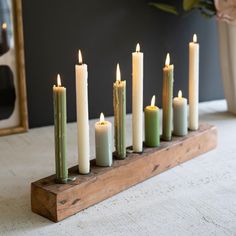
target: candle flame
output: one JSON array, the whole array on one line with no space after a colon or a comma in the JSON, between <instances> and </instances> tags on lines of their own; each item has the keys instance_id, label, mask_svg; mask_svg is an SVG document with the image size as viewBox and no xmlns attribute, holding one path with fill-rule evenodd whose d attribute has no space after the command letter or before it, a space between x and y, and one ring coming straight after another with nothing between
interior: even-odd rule
<instances>
[{"instance_id":1,"label":"candle flame","mask_svg":"<svg viewBox=\"0 0 236 236\"><path fill-rule=\"evenodd\" d=\"M6 29L7 28L7 24L4 22L2 25L2 29Z\"/></svg>"},{"instance_id":2,"label":"candle flame","mask_svg":"<svg viewBox=\"0 0 236 236\"><path fill-rule=\"evenodd\" d=\"M80 49L78 52L78 56L79 64L82 64L82 54Z\"/></svg>"},{"instance_id":3,"label":"candle flame","mask_svg":"<svg viewBox=\"0 0 236 236\"><path fill-rule=\"evenodd\" d=\"M137 43L136 48L136 52L140 52L140 45L141 44Z\"/></svg>"},{"instance_id":4,"label":"candle flame","mask_svg":"<svg viewBox=\"0 0 236 236\"><path fill-rule=\"evenodd\" d=\"M180 89L178 92L178 98L182 98L182 91Z\"/></svg>"},{"instance_id":5,"label":"candle flame","mask_svg":"<svg viewBox=\"0 0 236 236\"><path fill-rule=\"evenodd\" d=\"M197 43L197 35L195 33L193 36L193 42L196 43Z\"/></svg>"},{"instance_id":6,"label":"candle flame","mask_svg":"<svg viewBox=\"0 0 236 236\"><path fill-rule=\"evenodd\" d=\"M116 80L119 81L121 80L121 75L120 70L119 63L117 64L116 73Z\"/></svg>"},{"instance_id":7,"label":"candle flame","mask_svg":"<svg viewBox=\"0 0 236 236\"><path fill-rule=\"evenodd\" d=\"M169 66L170 62L170 54L168 52L167 54L165 62L165 65L168 66Z\"/></svg>"},{"instance_id":8,"label":"candle flame","mask_svg":"<svg viewBox=\"0 0 236 236\"><path fill-rule=\"evenodd\" d=\"M151 100L151 106L155 106L155 102L156 98L154 94Z\"/></svg>"},{"instance_id":9,"label":"candle flame","mask_svg":"<svg viewBox=\"0 0 236 236\"><path fill-rule=\"evenodd\" d=\"M59 74L57 74L57 86L60 87L61 85L61 78Z\"/></svg>"},{"instance_id":10,"label":"candle flame","mask_svg":"<svg viewBox=\"0 0 236 236\"><path fill-rule=\"evenodd\" d=\"M103 123L105 119L104 118L104 114L102 112L100 115L100 123Z\"/></svg>"}]
</instances>

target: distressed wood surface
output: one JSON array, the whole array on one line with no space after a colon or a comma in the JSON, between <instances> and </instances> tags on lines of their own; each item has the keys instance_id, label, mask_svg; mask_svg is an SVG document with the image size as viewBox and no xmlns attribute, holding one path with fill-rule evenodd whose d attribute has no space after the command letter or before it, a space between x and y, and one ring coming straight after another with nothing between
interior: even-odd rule
<instances>
[{"instance_id":1,"label":"distressed wood surface","mask_svg":"<svg viewBox=\"0 0 236 236\"><path fill-rule=\"evenodd\" d=\"M66 184L55 184L55 176L53 175L35 182L31 186L31 197L32 211L50 219L51 220L57 222L62 220L88 207L114 195L136 184L191 159L216 147L217 141L217 131L215 126L204 123L200 125L199 131L190 132L186 137L174 137L171 142L162 142L160 147L156 148L144 148L143 154L130 153L125 160L115 160L112 167L97 167L94 161L91 161L91 173L88 175L78 175L77 166L70 168L69 172L71 176L76 176L76 181Z\"/></svg>"},{"instance_id":2,"label":"distressed wood surface","mask_svg":"<svg viewBox=\"0 0 236 236\"><path fill-rule=\"evenodd\" d=\"M224 100L200 103L199 112L201 121L216 125L218 133L218 143L217 148L200 156L162 173L130 188L76 214L56 224L46 218L32 212L30 202L30 183L54 173L54 126L31 129L26 133L1 137L0 146L0 185L1 189L0 198L0 235L9 236L55 236L90 235L88 236L149 235L168 236L172 235L185 236L230 236L236 236L236 163L235 159L236 147L235 142L236 126L235 117L226 111L226 104ZM77 134L76 123L68 123L68 166L74 166L77 162ZM94 125L97 119L90 120L91 158L95 155ZM127 146L132 144L132 117L129 113L127 117ZM109 121L113 123L114 117L107 117Z\"/></svg>"}]
</instances>

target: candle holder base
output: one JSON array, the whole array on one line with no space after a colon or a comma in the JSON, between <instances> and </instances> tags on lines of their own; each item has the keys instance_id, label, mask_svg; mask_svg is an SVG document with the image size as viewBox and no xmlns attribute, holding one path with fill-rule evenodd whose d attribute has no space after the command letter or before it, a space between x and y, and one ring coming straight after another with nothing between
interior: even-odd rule
<instances>
[{"instance_id":1,"label":"candle holder base","mask_svg":"<svg viewBox=\"0 0 236 236\"><path fill-rule=\"evenodd\" d=\"M172 141L172 136L170 137L166 137L162 135L161 137L161 141L165 141L163 142L168 141L168 142Z\"/></svg>"},{"instance_id":2,"label":"candle holder base","mask_svg":"<svg viewBox=\"0 0 236 236\"><path fill-rule=\"evenodd\" d=\"M201 124L198 130L189 132L185 137L177 137L173 136L172 141L168 142L161 142L160 146L156 148L148 148L144 147L142 154L132 153L127 152L127 158L123 160L114 159L112 167L100 167L96 166L95 160L91 160L91 172L87 175L78 175L78 165L69 169L69 174L76 177L75 181L64 184L59 184L55 183L55 175L53 175L37 181L31 184L31 203L32 211L49 219L55 222L60 221L76 213L116 194L126 189L151 177L159 174L182 163L200 155L215 148L217 144L217 131L216 127L208 124Z\"/></svg>"},{"instance_id":3,"label":"candle holder base","mask_svg":"<svg viewBox=\"0 0 236 236\"><path fill-rule=\"evenodd\" d=\"M66 179L55 179L55 183L58 184L67 184L68 183L76 180L76 177L70 177Z\"/></svg>"},{"instance_id":4,"label":"candle holder base","mask_svg":"<svg viewBox=\"0 0 236 236\"><path fill-rule=\"evenodd\" d=\"M132 146L130 147L129 147L126 149L127 153L128 154L132 154L130 153L135 154L142 154L143 153L143 149L142 151L134 151ZM144 144L143 142L143 146L144 148Z\"/></svg>"},{"instance_id":5,"label":"candle holder base","mask_svg":"<svg viewBox=\"0 0 236 236\"><path fill-rule=\"evenodd\" d=\"M127 156L127 154L125 155L118 155L117 151L116 153L115 151L113 154L114 159L120 160L124 160ZM127 150L126 151L127 153Z\"/></svg>"}]
</instances>

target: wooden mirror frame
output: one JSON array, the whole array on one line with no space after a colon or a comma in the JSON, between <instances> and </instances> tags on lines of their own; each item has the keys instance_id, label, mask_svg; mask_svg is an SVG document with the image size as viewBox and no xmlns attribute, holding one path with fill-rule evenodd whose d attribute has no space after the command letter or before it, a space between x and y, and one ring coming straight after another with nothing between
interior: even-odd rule
<instances>
[{"instance_id":1,"label":"wooden mirror frame","mask_svg":"<svg viewBox=\"0 0 236 236\"><path fill-rule=\"evenodd\" d=\"M12 15L13 23L14 37L14 41L16 53L16 73L17 77L16 80L18 81L18 85L16 89L18 89L19 99L19 125L12 127L1 128L0 131L0 136L12 134L16 133L25 132L28 130L28 120L27 101L26 88L25 73L24 50L23 30L22 11L22 1L20 0L12 0Z\"/></svg>"}]
</instances>

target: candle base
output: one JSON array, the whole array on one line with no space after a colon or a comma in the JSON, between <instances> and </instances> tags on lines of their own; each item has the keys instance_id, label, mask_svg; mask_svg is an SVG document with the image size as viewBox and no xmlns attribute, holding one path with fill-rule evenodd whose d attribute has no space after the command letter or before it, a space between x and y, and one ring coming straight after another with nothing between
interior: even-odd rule
<instances>
[{"instance_id":1,"label":"candle base","mask_svg":"<svg viewBox=\"0 0 236 236\"><path fill-rule=\"evenodd\" d=\"M81 173L78 171L79 176L80 175L84 175L85 176L90 174L92 172L90 171L87 173Z\"/></svg>"},{"instance_id":2,"label":"candle base","mask_svg":"<svg viewBox=\"0 0 236 236\"><path fill-rule=\"evenodd\" d=\"M144 150L144 149L143 147L141 151L134 151L133 146L132 146L128 148L127 147L127 152L130 153L142 154ZM143 144L143 146L144 146L144 145Z\"/></svg>"},{"instance_id":3,"label":"candle base","mask_svg":"<svg viewBox=\"0 0 236 236\"><path fill-rule=\"evenodd\" d=\"M139 155L143 154L143 150L138 152L134 151L132 152L135 154L141 154Z\"/></svg>"},{"instance_id":4,"label":"candle base","mask_svg":"<svg viewBox=\"0 0 236 236\"><path fill-rule=\"evenodd\" d=\"M55 179L55 183L60 184L67 184L68 183L76 180L76 177L68 177L70 178L60 179Z\"/></svg>"},{"instance_id":5,"label":"candle base","mask_svg":"<svg viewBox=\"0 0 236 236\"><path fill-rule=\"evenodd\" d=\"M172 135L171 137L161 136L161 140L166 141L171 141L172 139Z\"/></svg>"},{"instance_id":6,"label":"candle base","mask_svg":"<svg viewBox=\"0 0 236 236\"><path fill-rule=\"evenodd\" d=\"M199 130L199 127L195 128L188 128L189 131L195 131Z\"/></svg>"},{"instance_id":7,"label":"candle base","mask_svg":"<svg viewBox=\"0 0 236 236\"><path fill-rule=\"evenodd\" d=\"M120 153L120 155L116 152L114 152L113 157L114 155L115 159L119 160L123 160L128 156L126 155L121 155Z\"/></svg>"},{"instance_id":8,"label":"candle base","mask_svg":"<svg viewBox=\"0 0 236 236\"><path fill-rule=\"evenodd\" d=\"M104 163L106 164L101 163L97 163L96 161L96 166L101 167L111 167L112 165L112 163L108 164Z\"/></svg>"},{"instance_id":9,"label":"candle base","mask_svg":"<svg viewBox=\"0 0 236 236\"><path fill-rule=\"evenodd\" d=\"M181 134L177 133L173 133L173 136L180 137L186 136L188 134L186 133Z\"/></svg>"},{"instance_id":10,"label":"candle base","mask_svg":"<svg viewBox=\"0 0 236 236\"><path fill-rule=\"evenodd\" d=\"M44 178L31 184L31 203L32 211L38 214L48 218L53 221L57 222L75 214L84 209L110 197L126 189L151 177L159 174L169 169L215 148L217 144L217 131L215 126L206 124L202 124L198 131L189 132L185 137L173 137L172 142L161 142L161 146L154 148L148 148L144 147L142 154L132 153L127 152L127 158L123 160L118 160L114 159L111 167L97 167L95 160L90 161L91 171L90 175L78 175L78 165L69 169L70 176L76 176L76 180L72 183L62 184L61 185L55 184L55 175Z\"/></svg>"},{"instance_id":11,"label":"candle base","mask_svg":"<svg viewBox=\"0 0 236 236\"><path fill-rule=\"evenodd\" d=\"M78 173L81 175L86 175L90 174L91 170L90 171L90 166L87 167L89 168L80 168L79 164L78 166Z\"/></svg>"},{"instance_id":12,"label":"candle base","mask_svg":"<svg viewBox=\"0 0 236 236\"><path fill-rule=\"evenodd\" d=\"M151 148L155 148L160 146L160 144L152 144L154 145L150 144L144 143L144 147Z\"/></svg>"}]
</instances>

